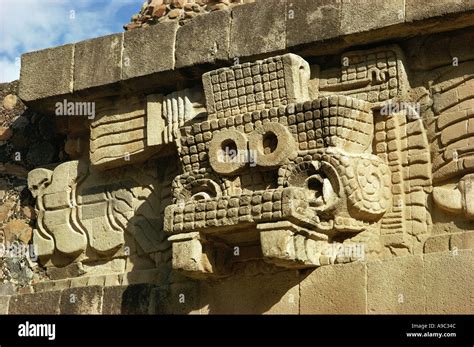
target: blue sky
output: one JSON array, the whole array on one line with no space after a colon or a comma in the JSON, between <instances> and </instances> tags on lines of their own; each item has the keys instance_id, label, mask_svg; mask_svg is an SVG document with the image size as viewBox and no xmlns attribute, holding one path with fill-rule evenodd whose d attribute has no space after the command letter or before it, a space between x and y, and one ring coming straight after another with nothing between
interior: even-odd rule
<instances>
[{"instance_id":1,"label":"blue sky","mask_svg":"<svg viewBox=\"0 0 474 347\"><path fill-rule=\"evenodd\" d=\"M32 51L79 41L86 39L123 31L122 26L129 22L131 16L138 12L144 0L0 0L0 82L8 82L19 78L20 58L21 54Z\"/></svg>"}]
</instances>

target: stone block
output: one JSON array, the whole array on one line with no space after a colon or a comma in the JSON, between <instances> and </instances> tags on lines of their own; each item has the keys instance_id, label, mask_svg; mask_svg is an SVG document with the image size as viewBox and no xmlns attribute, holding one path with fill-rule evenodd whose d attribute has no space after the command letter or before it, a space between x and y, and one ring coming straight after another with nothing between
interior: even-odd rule
<instances>
[{"instance_id":1,"label":"stone block","mask_svg":"<svg viewBox=\"0 0 474 347\"><path fill-rule=\"evenodd\" d=\"M122 313L122 297L124 292L126 288L125 286L112 286L104 288L102 308L102 314L107 315L117 315Z\"/></svg>"},{"instance_id":2,"label":"stone block","mask_svg":"<svg viewBox=\"0 0 474 347\"><path fill-rule=\"evenodd\" d=\"M0 315L8 314L8 308L10 297L11 296L0 296Z\"/></svg>"},{"instance_id":3,"label":"stone block","mask_svg":"<svg viewBox=\"0 0 474 347\"><path fill-rule=\"evenodd\" d=\"M150 314L152 293L154 289L154 286L149 284L133 284L135 285L123 286L112 286L104 288L102 311L103 314Z\"/></svg>"},{"instance_id":4,"label":"stone block","mask_svg":"<svg viewBox=\"0 0 474 347\"><path fill-rule=\"evenodd\" d=\"M336 37L341 34L340 26L341 22L341 0L293 0L288 4L287 11L287 47L289 47L311 42L323 40Z\"/></svg>"},{"instance_id":5,"label":"stone block","mask_svg":"<svg viewBox=\"0 0 474 347\"><path fill-rule=\"evenodd\" d=\"M201 309L201 296L200 283L196 281L186 281L184 282L174 283L166 287L161 287L154 289L152 297L152 313L159 314L171 314L175 315L194 314L200 314L206 312L206 309Z\"/></svg>"},{"instance_id":6,"label":"stone block","mask_svg":"<svg viewBox=\"0 0 474 347\"><path fill-rule=\"evenodd\" d=\"M60 307L61 291L50 291L48 292L37 293L29 294L15 295L10 298L8 314L13 314L42 315L45 314L60 314Z\"/></svg>"},{"instance_id":7,"label":"stone block","mask_svg":"<svg viewBox=\"0 0 474 347\"><path fill-rule=\"evenodd\" d=\"M120 81L121 75L121 59L123 40L123 34L114 34L80 42L75 44L74 61L74 91L76 91L98 86L114 83Z\"/></svg>"},{"instance_id":8,"label":"stone block","mask_svg":"<svg viewBox=\"0 0 474 347\"><path fill-rule=\"evenodd\" d=\"M474 251L470 250L461 250L456 252L435 253L424 255L424 285L426 289L426 313L431 314L474 314L474 300L473 296L474 278Z\"/></svg>"},{"instance_id":9,"label":"stone block","mask_svg":"<svg viewBox=\"0 0 474 347\"><path fill-rule=\"evenodd\" d=\"M29 53L23 54L21 60L21 67L19 91L19 95L22 100L28 102L37 100L53 96L67 94L72 91L72 87L73 75L72 70L74 46L70 44L57 47Z\"/></svg>"},{"instance_id":10,"label":"stone block","mask_svg":"<svg viewBox=\"0 0 474 347\"><path fill-rule=\"evenodd\" d=\"M101 286L91 286L89 287L84 287L67 289L62 292L60 308L61 314L101 314L103 289Z\"/></svg>"},{"instance_id":11,"label":"stone block","mask_svg":"<svg viewBox=\"0 0 474 347\"><path fill-rule=\"evenodd\" d=\"M206 63L213 63L217 60L229 60L229 51L230 29L231 17L229 11L216 11L203 16L199 16L188 22L177 31L176 44L176 68L196 65Z\"/></svg>"},{"instance_id":12,"label":"stone block","mask_svg":"<svg viewBox=\"0 0 474 347\"><path fill-rule=\"evenodd\" d=\"M361 262L338 265L323 266L312 271L306 277L302 278L300 285L300 314L357 314L366 313L367 298L366 295L366 264Z\"/></svg>"},{"instance_id":13,"label":"stone block","mask_svg":"<svg viewBox=\"0 0 474 347\"><path fill-rule=\"evenodd\" d=\"M424 313L425 305L425 297L423 281L423 260L421 256L406 256L384 261L376 261L367 263L367 291L368 313L383 314L403 314L407 313L416 314L420 314Z\"/></svg>"},{"instance_id":14,"label":"stone block","mask_svg":"<svg viewBox=\"0 0 474 347\"><path fill-rule=\"evenodd\" d=\"M437 235L429 238L425 241L424 246L424 253L430 253L448 251L449 249L449 245L450 235Z\"/></svg>"},{"instance_id":15,"label":"stone block","mask_svg":"<svg viewBox=\"0 0 474 347\"><path fill-rule=\"evenodd\" d=\"M233 277L218 283L203 283L202 288L202 297L201 306L207 306L208 313L215 314L299 314L299 279L297 271L285 271L271 274L261 274L257 276L253 276Z\"/></svg>"},{"instance_id":16,"label":"stone block","mask_svg":"<svg viewBox=\"0 0 474 347\"><path fill-rule=\"evenodd\" d=\"M174 22L163 23L146 28L124 32L124 42L122 66L122 79L128 79L174 69L175 49L175 38L178 27L178 22Z\"/></svg>"},{"instance_id":17,"label":"stone block","mask_svg":"<svg viewBox=\"0 0 474 347\"><path fill-rule=\"evenodd\" d=\"M1 283L0 286L0 296L6 296L13 295L15 292L15 287L10 283Z\"/></svg>"},{"instance_id":18,"label":"stone block","mask_svg":"<svg viewBox=\"0 0 474 347\"><path fill-rule=\"evenodd\" d=\"M403 23L405 14L404 0L393 0L389 1L375 0L342 0L341 21L341 34L349 34L381 28L396 24Z\"/></svg>"},{"instance_id":19,"label":"stone block","mask_svg":"<svg viewBox=\"0 0 474 347\"><path fill-rule=\"evenodd\" d=\"M85 272L81 262L77 262L79 263L73 263L63 267L50 267L47 269L47 273L50 278L50 279L55 280L61 279L78 277L84 274Z\"/></svg>"},{"instance_id":20,"label":"stone block","mask_svg":"<svg viewBox=\"0 0 474 347\"><path fill-rule=\"evenodd\" d=\"M285 1L277 0L268 0L257 2L243 6L238 6L232 9L232 17L230 47L230 54L231 58L249 56L284 50L285 48L286 27L285 23L286 19Z\"/></svg>"},{"instance_id":21,"label":"stone block","mask_svg":"<svg viewBox=\"0 0 474 347\"><path fill-rule=\"evenodd\" d=\"M406 0L405 5L406 17L406 21L411 22L411 21L420 20L432 17L440 16L452 13L461 12L470 10L474 9L474 3L470 0L452 0L448 1L432 0L421 1L415 0Z\"/></svg>"},{"instance_id":22,"label":"stone block","mask_svg":"<svg viewBox=\"0 0 474 347\"><path fill-rule=\"evenodd\" d=\"M471 232L466 232L458 233L451 235L450 242L450 250L463 249L474 249L474 231L469 231Z\"/></svg>"}]
</instances>

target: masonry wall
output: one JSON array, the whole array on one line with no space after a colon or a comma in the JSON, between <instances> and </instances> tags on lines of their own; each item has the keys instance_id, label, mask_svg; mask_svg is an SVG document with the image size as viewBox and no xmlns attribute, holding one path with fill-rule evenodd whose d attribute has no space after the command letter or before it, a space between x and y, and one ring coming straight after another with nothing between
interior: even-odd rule
<instances>
[{"instance_id":1,"label":"masonry wall","mask_svg":"<svg viewBox=\"0 0 474 347\"><path fill-rule=\"evenodd\" d=\"M393 260L337 265L304 271L287 271L249 276L237 276L227 280L205 283L198 281L180 281L168 286L162 286L152 283L152 273L140 279L119 278L114 281L107 277L92 277L85 287L75 280L54 281L31 287L22 294L0 297L0 311L4 314L195 314L369 314L472 314L474 307L471 296L474 255L473 250L461 250L453 252L439 252L416 256L405 256Z\"/></svg>"}]
</instances>

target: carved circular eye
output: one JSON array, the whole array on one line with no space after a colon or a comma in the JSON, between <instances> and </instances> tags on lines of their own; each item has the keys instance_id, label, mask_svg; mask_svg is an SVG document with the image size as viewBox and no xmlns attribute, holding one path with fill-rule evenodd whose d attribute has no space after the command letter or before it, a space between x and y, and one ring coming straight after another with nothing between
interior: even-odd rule
<instances>
[{"instance_id":1,"label":"carved circular eye","mask_svg":"<svg viewBox=\"0 0 474 347\"><path fill-rule=\"evenodd\" d=\"M272 153L277 149L278 145L278 137L272 132L266 132L263 136L263 151L265 155L271 154Z\"/></svg>"},{"instance_id":2,"label":"carved circular eye","mask_svg":"<svg viewBox=\"0 0 474 347\"><path fill-rule=\"evenodd\" d=\"M200 192L195 194L190 198L195 201L206 200L212 198L211 194L207 192Z\"/></svg>"},{"instance_id":3,"label":"carved circular eye","mask_svg":"<svg viewBox=\"0 0 474 347\"><path fill-rule=\"evenodd\" d=\"M299 164L293 165L282 171L283 176L281 181L284 186L294 187L303 190L310 206L314 208L319 212L323 212L333 210L340 199L340 187L338 175L332 166L324 162L314 162L303 162Z\"/></svg>"},{"instance_id":4,"label":"carved circular eye","mask_svg":"<svg viewBox=\"0 0 474 347\"><path fill-rule=\"evenodd\" d=\"M218 184L214 180L207 178L200 178L196 179L192 179L188 182L175 188L174 195L176 203L182 202L183 203L190 201L199 201L206 200L222 196L222 191Z\"/></svg>"},{"instance_id":5,"label":"carved circular eye","mask_svg":"<svg viewBox=\"0 0 474 347\"><path fill-rule=\"evenodd\" d=\"M230 139L223 141L221 145L221 150L222 150L221 154L227 156L223 159L229 161L236 160L237 156L237 145L234 140Z\"/></svg>"},{"instance_id":6,"label":"carved circular eye","mask_svg":"<svg viewBox=\"0 0 474 347\"><path fill-rule=\"evenodd\" d=\"M297 153L296 142L287 128L281 124L277 123L269 122L255 129L249 136L249 145L250 155L260 167L277 167L283 165L287 159L295 157Z\"/></svg>"},{"instance_id":7,"label":"carved circular eye","mask_svg":"<svg viewBox=\"0 0 474 347\"><path fill-rule=\"evenodd\" d=\"M246 165L247 151L247 138L244 134L232 129L226 129L228 130L223 130L214 135L209 145L209 162L214 171L222 175L231 175L235 174Z\"/></svg>"}]
</instances>

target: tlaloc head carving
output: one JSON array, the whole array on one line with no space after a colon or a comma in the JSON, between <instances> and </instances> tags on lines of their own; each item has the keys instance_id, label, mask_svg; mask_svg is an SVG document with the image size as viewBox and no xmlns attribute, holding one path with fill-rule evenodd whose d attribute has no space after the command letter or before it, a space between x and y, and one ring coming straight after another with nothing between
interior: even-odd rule
<instances>
[{"instance_id":1,"label":"tlaloc head carving","mask_svg":"<svg viewBox=\"0 0 474 347\"><path fill-rule=\"evenodd\" d=\"M207 120L182 128L179 151L184 173L175 179L174 188L175 203L165 209L165 231L174 235L169 238L173 243L174 267L194 276L225 274L225 250L238 246L260 245L263 259L287 267L317 266L328 261L326 250L331 242L368 229L374 226L391 204L391 187L390 170L383 160L372 153L374 122L370 103L347 96L334 95L307 100L308 65L299 58L289 55L211 72L203 76L209 111Z\"/></svg>"}]
</instances>

